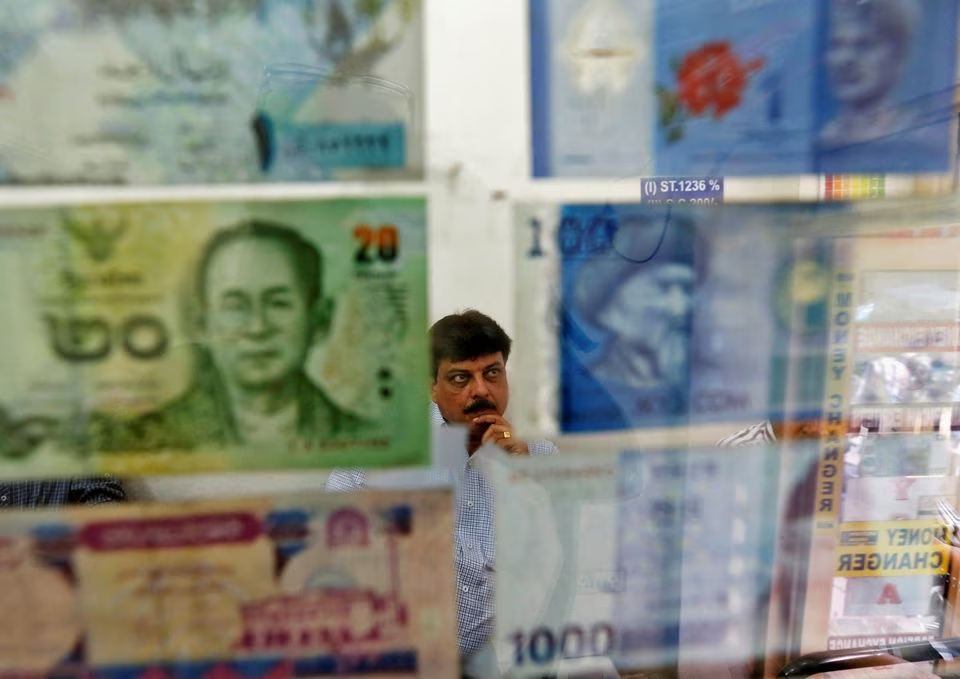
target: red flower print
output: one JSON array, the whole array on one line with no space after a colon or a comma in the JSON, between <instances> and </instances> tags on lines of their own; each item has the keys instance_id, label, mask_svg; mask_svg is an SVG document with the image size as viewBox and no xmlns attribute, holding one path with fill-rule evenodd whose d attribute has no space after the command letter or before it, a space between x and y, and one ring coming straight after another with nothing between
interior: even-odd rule
<instances>
[{"instance_id":1,"label":"red flower print","mask_svg":"<svg viewBox=\"0 0 960 679\"><path fill-rule=\"evenodd\" d=\"M677 96L681 104L694 116L702 116L711 109L714 118L718 119L737 107L741 101L742 94L748 83L748 77L763 66L763 60L758 58L746 63L742 62L725 40L706 44L684 56L677 71L678 88Z\"/></svg>"}]
</instances>

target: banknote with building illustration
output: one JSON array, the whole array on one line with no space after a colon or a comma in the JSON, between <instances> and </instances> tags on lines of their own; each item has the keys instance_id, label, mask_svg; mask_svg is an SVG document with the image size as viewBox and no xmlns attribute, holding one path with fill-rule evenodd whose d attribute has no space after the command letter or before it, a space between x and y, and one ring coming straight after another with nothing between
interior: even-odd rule
<instances>
[{"instance_id":1,"label":"banknote with building illustration","mask_svg":"<svg viewBox=\"0 0 960 679\"><path fill-rule=\"evenodd\" d=\"M742 666L763 655L764 616L774 550L780 458L777 449L760 446L732 452L726 449L577 454L568 450L554 460L500 460L485 467L496 486L498 499L496 647L502 668L509 668L509 676L538 677L606 657L621 671L703 666Z\"/></svg>"},{"instance_id":2,"label":"banknote with building illustration","mask_svg":"<svg viewBox=\"0 0 960 679\"><path fill-rule=\"evenodd\" d=\"M0 474L8 478L101 472L128 475L208 470L410 465L428 460L426 313L425 202L416 198L236 203L141 203L20 209L0 212L0 305L9 329L0 340L2 439Z\"/></svg>"},{"instance_id":3,"label":"banknote with building illustration","mask_svg":"<svg viewBox=\"0 0 960 679\"><path fill-rule=\"evenodd\" d=\"M431 678L456 676L456 616L452 559L435 557L452 553L452 502L450 490L438 489L262 499L207 501L169 505L130 505L8 514L0 522L0 598L9 614L0 625L0 670L9 675L47 677L94 674L109 679L169 678L243 676L253 679L288 679L306 676L390 676Z\"/></svg>"},{"instance_id":4,"label":"banknote with building illustration","mask_svg":"<svg viewBox=\"0 0 960 679\"><path fill-rule=\"evenodd\" d=\"M164 184L418 177L422 169L422 135L418 122L423 89L422 17L420 0L306 0L197 0L126 3L109 0L41 0L0 8L0 30L4 44L0 64L0 182L15 184Z\"/></svg>"},{"instance_id":5,"label":"banknote with building illustration","mask_svg":"<svg viewBox=\"0 0 960 679\"><path fill-rule=\"evenodd\" d=\"M543 431L573 434L720 422L757 422L779 414L796 282L802 275L790 244L792 229L810 218L806 208L747 206L701 207L616 203L612 204L523 205L517 214L518 310L530 330L527 338L518 338L518 353L530 351L518 365L518 389L528 389L537 412L531 414L531 426Z\"/></svg>"}]
</instances>

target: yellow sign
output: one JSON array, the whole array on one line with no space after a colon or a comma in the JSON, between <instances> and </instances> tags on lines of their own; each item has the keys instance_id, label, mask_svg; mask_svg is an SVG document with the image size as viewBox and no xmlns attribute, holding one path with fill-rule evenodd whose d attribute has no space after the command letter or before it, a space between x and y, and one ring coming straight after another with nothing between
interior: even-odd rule
<instances>
[{"instance_id":1,"label":"yellow sign","mask_svg":"<svg viewBox=\"0 0 960 679\"><path fill-rule=\"evenodd\" d=\"M836 577L884 577L902 575L934 575L947 573L948 567L949 544L945 542L945 528L935 520L913 520L911 521L855 522L842 524L836 553L835 572Z\"/></svg>"}]
</instances>

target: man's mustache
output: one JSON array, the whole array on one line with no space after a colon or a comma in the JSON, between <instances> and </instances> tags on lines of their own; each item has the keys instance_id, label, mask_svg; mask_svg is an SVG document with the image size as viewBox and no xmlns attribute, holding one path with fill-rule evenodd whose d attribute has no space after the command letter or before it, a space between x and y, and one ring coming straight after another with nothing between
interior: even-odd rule
<instances>
[{"instance_id":1,"label":"man's mustache","mask_svg":"<svg viewBox=\"0 0 960 679\"><path fill-rule=\"evenodd\" d=\"M477 399L467 406L462 412L467 415L486 410L496 410L496 404L486 399Z\"/></svg>"}]
</instances>

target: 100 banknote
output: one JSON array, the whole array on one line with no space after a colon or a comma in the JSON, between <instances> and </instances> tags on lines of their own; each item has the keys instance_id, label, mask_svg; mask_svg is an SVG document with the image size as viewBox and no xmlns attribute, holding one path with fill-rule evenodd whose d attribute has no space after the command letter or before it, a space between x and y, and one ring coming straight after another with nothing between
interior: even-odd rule
<instances>
[{"instance_id":1,"label":"100 banknote","mask_svg":"<svg viewBox=\"0 0 960 679\"><path fill-rule=\"evenodd\" d=\"M519 373L515 376L516 388L538 406L529 428L554 435L594 433L727 422L755 422L780 415L790 325L795 311L794 284L803 263L794 258L790 232L810 217L806 208L749 206L699 207L626 203L606 204L526 205L517 212L518 317L534 320L530 332L518 339Z\"/></svg>"},{"instance_id":2,"label":"100 banknote","mask_svg":"<svg viewBox=\"0 0 960 679\"><path fill-rule=\"evenodd\" d=\"M107 471L126 475L198 470L415 464L424 461L428 447L425 328L426 274L424 201L406 198L285 202L97 205L8 211L0 214L0 303L7 330L0 341L2 440L0 447L0 476L27 477Z\"/></svg>"}]
</instances>

